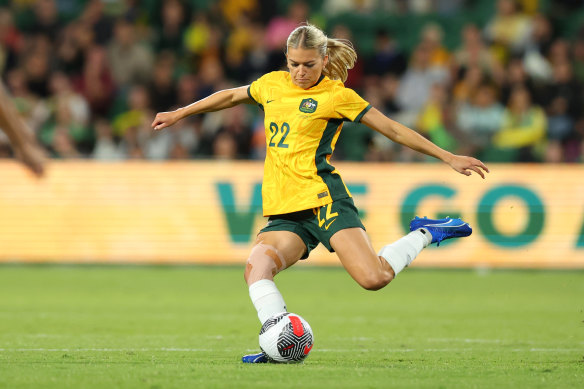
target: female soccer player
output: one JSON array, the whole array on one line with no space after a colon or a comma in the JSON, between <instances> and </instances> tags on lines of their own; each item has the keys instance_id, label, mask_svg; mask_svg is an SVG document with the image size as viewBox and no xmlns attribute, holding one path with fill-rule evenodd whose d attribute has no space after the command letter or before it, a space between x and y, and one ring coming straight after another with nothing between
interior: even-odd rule
<instances>
[{"instance_id":1,"label":"female soccer player","mask_svg":"<svg viewBox=\"0 0 584 389\"><path fill-rule=\"evenodd\" d=\"M264 216L270 216L267 224L259 233L248 259L244 275L251 299L262 323L275 314L287 311L284 300L272 279L276 274L308 256L311 250L321 243L332 252L336 252L342 264L355 281L365 289L376 290L384 287L428 245L446 239L471 235L472 231L468 224L458 219L414 219L410 226L411 232L401 239L382 248L378 254L374 251L350 194L337 170L329 163L344 120L361 122L396 142L444 161L460 174L470 175L472 170L483 178L487 167L476 158L454 155L438 147L414 131L388 118L343 84L356 59L356 53L349 42L327 38L321 30L310 24L294 29L288 38L286 55L289 72L277 71L266 74L250 85L221 91L175 111L158 113L151 126L156 130L161 130L190 115L220 110L244 103L256 103L264 110L267 149L262 190ZM265 354L259 353L242 357L245 363L261 363L269 361Z\"/></svg>"}]
</instances>

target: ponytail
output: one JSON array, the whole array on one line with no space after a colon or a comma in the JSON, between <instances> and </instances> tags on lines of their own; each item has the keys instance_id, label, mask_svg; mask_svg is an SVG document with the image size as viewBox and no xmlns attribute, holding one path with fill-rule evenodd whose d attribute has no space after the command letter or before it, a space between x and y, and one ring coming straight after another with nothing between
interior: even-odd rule
<instances>
[{"instance_id":1,"label":"ponytail","mask_svg":"<svg viewBox=\"0 0 584 389\"><path fill-rule=\"evenodd\" d=\"M346 81L348 74L348 69L352 69L357 59L357 54L351 42L346 40L327 38L327 52L329 59L327 64L322 73L332 79L338 79L344 82Z\"/></svg>"}]
</instances>

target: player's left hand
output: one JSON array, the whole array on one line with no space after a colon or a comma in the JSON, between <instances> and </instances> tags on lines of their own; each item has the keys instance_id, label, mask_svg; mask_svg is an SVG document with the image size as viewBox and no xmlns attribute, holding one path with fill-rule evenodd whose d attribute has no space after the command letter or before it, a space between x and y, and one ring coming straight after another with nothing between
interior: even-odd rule
<instances>
[{"instance_id":1,"label":"player's left hand","mask_svg":"<svg viewBox=\"0 0 584 389\"><path fill-rule=\"evenodd\" d=\"M485 164L479 160L475 158L466 156L454 155L452 159L449 161L449 165L458 172L467 176L472 175L471 171L473 171L479 175L480 175L484 180L485 176L484 172L489 173L489 170Z\"/></svg>"}]
</instances>

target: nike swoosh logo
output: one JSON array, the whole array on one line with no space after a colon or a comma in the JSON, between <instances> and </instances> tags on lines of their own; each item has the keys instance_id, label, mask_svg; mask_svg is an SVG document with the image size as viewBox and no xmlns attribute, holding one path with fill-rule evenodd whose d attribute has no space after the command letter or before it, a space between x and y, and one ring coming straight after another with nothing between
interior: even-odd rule
<instances>
[{"instance_id":1,"label":"nike swoosh logo","mask_svg":"<svg viewBox=\"0 0 584 389\"><path fill-rule=\"evenodd\" d=\"M270 102L276 101L274 99L272 100L268 100L267 99L266 104L272 103Z\"/></svg>"},{"instance_id":2,"label":"nike swoosh logo","mask_svg":"<svg viewBox=\"0 0 584 389\"><path fill-rule=\"evenodd\" d=\"M448 222L439 224L431 224L426 226L429 227L436 227L440 228L455 227L461 227L465 225L467 225L469 224L464 222L461 224L454 221L456 220L449 220ZM459 224L454 224L457 223Z\"/></svg>"},{"instance_id":3,"label":"nike swoosh logo","mask_svg":"<svg viewBox=\"0 0 584 389\"><path fill-rule=\"evenodd\" d=\"M313 344L309 346L311 347L309 347L305 345L304 352L305 355L307 355L311 350L313 346L313 345Z\"/></svg>"},{"instance_id":4,"label":"nike swoosh logo","mask_svg":"<svg viewBox=\"0 0 584 389\"><path fill-rule=\"evenodd\" d=\"M336 218L334 219L327 224L325 225L325 229L328 230L329 226L334 222L336 221Z\"/></svg>"}]
</instances>

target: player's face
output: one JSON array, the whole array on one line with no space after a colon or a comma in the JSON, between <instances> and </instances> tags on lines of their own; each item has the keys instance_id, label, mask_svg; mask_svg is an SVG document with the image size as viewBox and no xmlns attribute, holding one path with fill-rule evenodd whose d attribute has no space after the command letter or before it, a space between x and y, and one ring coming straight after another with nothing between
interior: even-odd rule
<instances>
[{"instance_id":1,"label":"player's face","mask_svg":"<svg viewBox=\"0 0 584 389\"><path fill-rule=\"evenodd\" d=\"M288 48L287 59L287 65L291 75L292 82L296 85L304 89L312 87L317 82L321 75L323 69L328 61L328 56L322 57L316 49L292 48Z\"/></svg>"}]
</instances>

